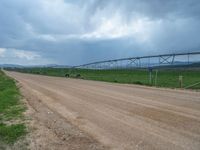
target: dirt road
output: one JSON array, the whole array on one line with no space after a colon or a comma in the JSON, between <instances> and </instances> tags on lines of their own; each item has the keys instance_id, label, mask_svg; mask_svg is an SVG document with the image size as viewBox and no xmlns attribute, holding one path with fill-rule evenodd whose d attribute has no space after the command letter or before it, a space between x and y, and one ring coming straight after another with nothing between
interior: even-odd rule
<instances>
[{"instance_id":1,"label":"dirt road","mask_svg":"<svg viewBox=\"0 0 200 150\"><path fill-rule=\"evenodd\" d=\"M68 120L80 129L110 148L115 149L133 150L136 149L152 149L162 150L167 149L172 150L181 150L185 149L190 150L200 150L200 92L195 92L152 88L133 85L127 85L72 79L25 74L12 72L6 72L12 77L19 81L24 88L36 97L42 100L43 103L49 107L52 111L56 112L61 116Z\"/></svg>"}]
</instances>

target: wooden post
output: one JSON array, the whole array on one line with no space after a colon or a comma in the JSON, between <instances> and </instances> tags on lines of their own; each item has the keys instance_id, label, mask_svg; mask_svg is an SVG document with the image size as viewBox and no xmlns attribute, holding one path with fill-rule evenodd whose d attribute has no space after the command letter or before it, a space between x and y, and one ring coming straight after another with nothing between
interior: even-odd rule
<instances>
[{"instance_id":1,"label":"wooden post","mask_svg":"<svg viewBox=\"0 0 200 150\"><path fill-rule=\"evenodd\" d=\"M179 87L182 88L183 86L183 76L181 75L179 75Z\"/></svg>"},{"instance_id":2,"label":"wooden post","mask_svg":"<svg viewBox=\"0 0 200 150\"><path fill-rule=\"evenodd\" d=\"M156 70L155 81L155 86L157 86L157 78L158 70Z\"/></svg>"},{"instance_id":3,"label":"wooden post","mask_svg":"<svg viewBox=\"0 0 200 150\"><path fill-rule=\"evenodd\" d=\"M148 68L149 74L149 84L152 85L152 73L153 69L152 68Z\"/></svg>"}]
</instances>

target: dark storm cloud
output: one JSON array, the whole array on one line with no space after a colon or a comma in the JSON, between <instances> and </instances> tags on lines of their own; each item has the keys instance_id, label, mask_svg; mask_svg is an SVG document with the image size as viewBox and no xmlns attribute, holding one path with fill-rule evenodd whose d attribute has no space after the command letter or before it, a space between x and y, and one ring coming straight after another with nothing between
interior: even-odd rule
<instances>
[{"instance_id":1,"label":"dark storm cloud","mask_svg":"<svg viewBox=\"0 0 200 150\"><path fill-rule=\"evenodd\" d=\"M190 51L199 50L200 46L200 4L199 0L125 0L75 0L37 0L33 1L25 0L0 0L0 49L0 63L9 63L13 61L15 63L26 63L28 60L28 64L49 63L67 64L71 65L106 59L134 56L143 55Z\"/></svg>"}]
</instances>

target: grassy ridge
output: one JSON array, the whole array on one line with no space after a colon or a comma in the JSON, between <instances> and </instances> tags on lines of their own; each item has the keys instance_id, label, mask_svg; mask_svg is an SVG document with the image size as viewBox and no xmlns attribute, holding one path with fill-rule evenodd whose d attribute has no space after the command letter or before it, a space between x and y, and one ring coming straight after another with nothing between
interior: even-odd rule
<instances>
[{"instance_id":1,"label":"grassy ridge","mask_svg":"<svg viewBox=\"0 0 200 150\"><path fill-rule=\"evenodd\" d=\"M94 80L110 82L124 83L135 84L155 86L155 79L156 73L155 69L152 73L152 81L150 84L149 79L149 72L146 70L123 70L125 69L117 70L95 70L77 69L55 68L27 68L25 69L17 69L17 71L28 73L40 74L44 75L55 76L65 77L66 73L70 75L70 77L76 77L79 73L81 77L81 78L89 80ZM195 83L200 82L200 70L185 70L177 69L179 70L174 69L168 70L162 69L158 70L157 78L157 82L156 86L161 87L179 88L180 87L179 80L179 76L183 76L183 87L185 87ZM200 83L199 85L192 87L192 88L196 89L200 89Z\"/></svg>"},{"instance_id":2,"label":"grassy ridge","mask_svg":"<svg viewBox=\"0 0 200 150\"><path fill-rule=\"evenodd\" d=\"M0 72L0 140L1 142L10 143L12 144L13 143L20 137L26 133L26 128L24 124L22 123L20 123L23 118L23 113L25 109L25 108L20 102L20 94L18 89L15 84L15 83L12 79L8 77L1 71Z\"/></svg>"}]
</instances>

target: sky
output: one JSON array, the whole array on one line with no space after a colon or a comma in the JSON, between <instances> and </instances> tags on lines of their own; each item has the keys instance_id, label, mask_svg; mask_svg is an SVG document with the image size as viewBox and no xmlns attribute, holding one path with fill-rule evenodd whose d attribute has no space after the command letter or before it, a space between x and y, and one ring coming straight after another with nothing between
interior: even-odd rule
<instances>
[{"instance_id":1,"label":"sky","mask_svg":"<svg viewBox=\"0 0 200 150\"><path fill-rule=\"evenodd\" d=\"M0 0L0 64L40 65L49 64L72 65L77 65L95 61L120 58L158 54L200 51L200 0Z\"/></svg>"}]
</instances>

